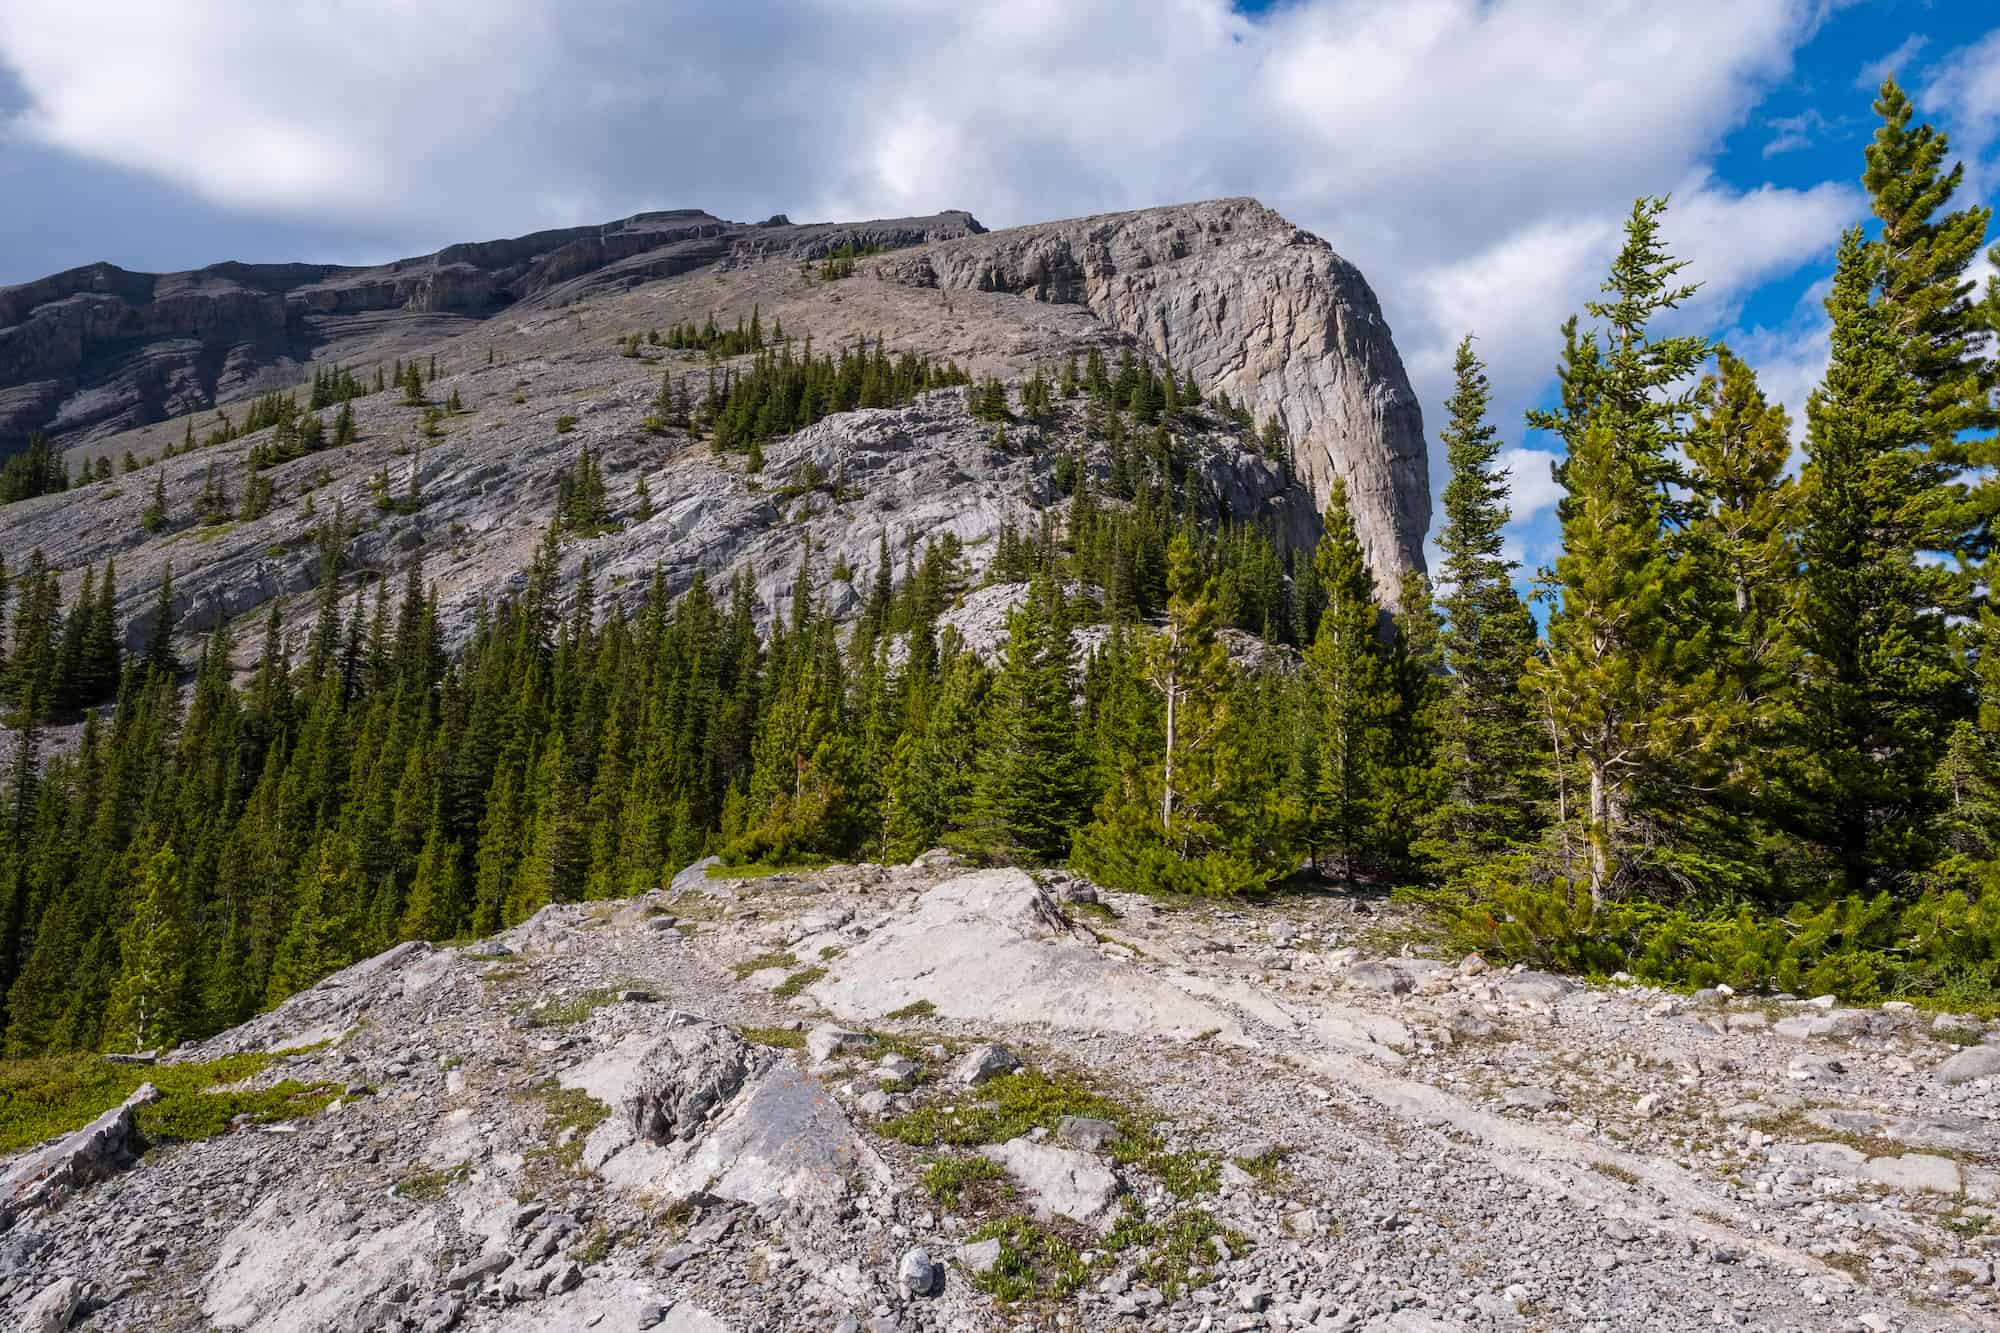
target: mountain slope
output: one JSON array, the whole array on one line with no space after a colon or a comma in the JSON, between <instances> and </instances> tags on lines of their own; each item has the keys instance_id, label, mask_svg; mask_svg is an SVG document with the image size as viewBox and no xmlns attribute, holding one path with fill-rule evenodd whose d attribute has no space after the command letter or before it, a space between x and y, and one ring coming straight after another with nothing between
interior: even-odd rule
<instances>
[{"instance_id":1,"label":"mountain slope","mask_svg":"<svg viewBox=\"0 0 2000 1333\"><path fill-rule=\"evenodd\" d=\"M600 453L618 530L565 547L570 574L586 559L630 598L658 562L679 588L701 567L713 577L755 565L769 609L778 607L810 534L830 569L839 557L865 575L885 533L895 560L939 531L955 532L980 570L1001 525L1060 502L1048 480L1063 449L1091 434L1086 412L1066 404L1052 423L997 451L959 389L877 418L829 419L813 436L774 444L763 476L709 453L696 429L646 429L664 375L702 400L711 366L703 352L624 343L629 334L714 318L725 331L752 316L821 352L867 340L1013 383L1095 350L1109 361L1138 349L1242 403L1256 427L1276 417L1290 429L1297 481L1259 455L1250 431L1212 411L1176 421L1221 506L1234 520L1270 520L1292 547L1311 543L1331 476L1346 475L1379 586L1391 598L1402 570L1419 566L1429 487L1417 408L1367 284L1326 247L1250 201L1221 201L987 234L965 213L877 223L739 226L694 213L649 214L614 226L461 247L374 270L232 266L154 279L90 269L0 292L0 386L17 433L40 424L62 431L72 471L97 460L148 459L213 429L207 401L341 361L367 382L399 357L438 365L428 403L457 394L464 408L424 435L424 411L389 390L354 401L359 441L269 468L274 503L258 518L203 524L195 511L213 470L233 505L246 489L251 451L272 444L271 427L5 511L0 553L13 569L39 549L74 589L86 564L117 558L117 606L133 649L150 639L157 587L173 563L175 628L186 644L221 619L261 613L274 598L290 631L309 617L320 568L311 535L336 507L356 521L344 558L348 581L397 572L416 557L439 586L450 638L469 626L472 609L514 586L581 445ZM855 498L838 506L772 495L800 485L809 454L825 479L852 468ZM840 248L899 247L835 281L814 265ZM194 401L203 411L113 433L110 428L160 406ZM1078 279L1023 285L1062 254L1077 256ZM381 504L383 486L403 497L414 479L425 499L412 513ZM160 495L166 518L150 533L141 519ZM659 512L639 519L641 477Z\"/></svg>"}]
</instances>

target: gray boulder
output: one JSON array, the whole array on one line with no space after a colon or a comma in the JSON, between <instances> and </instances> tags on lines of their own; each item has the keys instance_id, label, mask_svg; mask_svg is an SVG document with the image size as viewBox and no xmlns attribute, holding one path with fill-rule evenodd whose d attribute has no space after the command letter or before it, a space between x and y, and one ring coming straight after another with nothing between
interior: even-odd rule
<instances>
[{"instance_id":1,"label":"gray boulder","mask_svg":"<svg viewBox=\"0 0 2000 1333\"><path fill-rule=\"evenodd\" d=\"M711 1117L735 1095L757 1064L747 1043L735 1032L721 1025L699 1024L671 1028L640 1061L634 1084L623 1106L634 1133L653 1142L691 1141L700 1133Z\"/></svg>"},{"instance_id":2,"label":"gray boulder","mask_svg":"<svg viewBox=\"0 0 2000 1333\"><path fill-rule=\"evenodd\" d=\"M1964 1048L1941 1063L1936 1070L1936 1079L1946 1084L1959 1084L2000 1074L2000 1045L1978 1045Z\"/></svg>"},{"instance_id":3,"label":"gray boulder","mask_svg":"<svg viewBox=\"0 0 2000 1333\"><path fill-rule=\"evenodd\" d=\"M1020 1062L1005 1046L989 1043L975 1047L964 1056L954 1070L953 1079L964 1086L976 1086L990 1079L1010 1072L1019 1067Z\"/></svg>"},{"instance_id":4,"label":"gray boulder","mask_svg":"<svg viewBox=\"0 0 2000 1333\"><path fill-rule=\"evenodd\" d=\"M70 1275L58 1280L41 1289L23 1310L21 1316L23 1333L62 1333L70 1327L90 1297L92 1290L89 1281Z\"/></svg>"}]
</instances>

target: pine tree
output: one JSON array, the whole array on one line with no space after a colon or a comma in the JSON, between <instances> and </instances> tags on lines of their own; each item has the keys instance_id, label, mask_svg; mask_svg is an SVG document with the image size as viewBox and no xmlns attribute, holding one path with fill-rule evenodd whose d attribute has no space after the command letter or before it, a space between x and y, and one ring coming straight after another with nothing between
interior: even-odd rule
<instances>
[{"instance_id":1,"label":"pine tree","mask_svg":"<svg viewBox=\"0 0 2000 1333\"><path fill-rule=\"evenodd\" d=\"M1441 434L1450 475L1442 496L1443 609L1442 656L1449 675L1443 706L1445 798L1421 818L1420 850L1447 878L1529 839L1539 827L1547 759L1519 683L1539 645L1532 616L1513 586L1514 563L1505 556L1504 530L1510 518L1508 474L1499 466L1500 438L1487 419L1492 390L1469 335L1459 343L1455 358L1455 388L1447 407L1449 420Z\"/></svg>"},{"instance_id":2,"label":"pine tree","mask_svg":"<svg viewBox=\"0 0 2000 1333\"><path fill-rule=\"evenodd\" d=\"M1675 788L1681 766L1713 749L1724 722L1713 705L1720 687L1706 628L1680 614L1689 601L1693 562L1680 559L1668 531L1688 503L1675 497L1680 474L1672 453L1684 435L1688 392L1680 387L1706 354L1700 337L1653 337L1648 325L1694 292L1676 279L1684 264L1667 256L1659 232L1664 199L1640 199L1627 220L1626 239L1603 288L1612 298L1586 307L1604 326L1605 344L1568 328L1563 412L1536 419L1562 433L1570 449L1558 475L1567 493L1559 508L1564 548L1555 565L1547 655L1530 663L1528 679L1565 752L1581 766L1587 786L1586 876L1593 902L1640 889L1672 874L1670 830L1653 823L1648 802Z\"/></svg>"}]
</instances>

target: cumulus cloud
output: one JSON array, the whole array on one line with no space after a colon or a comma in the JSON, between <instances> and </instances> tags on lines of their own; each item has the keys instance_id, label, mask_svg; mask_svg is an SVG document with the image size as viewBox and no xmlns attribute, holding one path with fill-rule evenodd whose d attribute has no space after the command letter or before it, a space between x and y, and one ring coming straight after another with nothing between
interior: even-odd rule
<instances>
[{"instance_id":1,"label":"cumulus cloud","mask_svg":"<svg viewBox=\"0 0 2000 1333\"><path fill-rule=\"evenodd\" d=\"M1846 188L1731 190L1703 171L1722 136L1741 124L1823 16L1823 0L1682 0L1292 0L1252 19L1222 0L1024 0L944 7L924 0L775 0L731 6L662 6L641 0L346 0L339 6L272 5L259 0L13 1L0 9L0 61L16 75L23 105L11 128L40 145L153 176L233 208L451 241L610 218L645 208L700 205L725 216L864 217L968 207L990 226L1225 194L1254 194L1327 239L1371 278L1432 420L1448 387L1450 347L1466 329L1478 332L1497 387L1496 417L1511 435L1550 372L1561 319L1593 295L1634 196L1676 190L1670 234L1706 283L1700 315L1728 315L1746 289L1824 251L1854 203Z\"/></svg>"}]
</instances>

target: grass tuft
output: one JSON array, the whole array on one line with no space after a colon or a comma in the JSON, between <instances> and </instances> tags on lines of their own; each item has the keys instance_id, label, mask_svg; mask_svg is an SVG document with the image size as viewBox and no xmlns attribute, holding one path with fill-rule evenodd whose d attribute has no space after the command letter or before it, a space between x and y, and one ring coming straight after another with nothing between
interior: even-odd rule
<instances>
[{"instance_id":1,"label":"grass tuft","mask_svg":"<svg viewBox=\"0 0 2000 1333\"><path fill-rule=\"evenodd\" d=\"M826 976L827 969L817 966L809 966L791 974L785 981L771 992L774 998L787 999L797 995Z\"/></svg>"}]
</instances>

